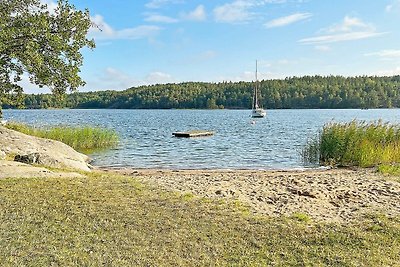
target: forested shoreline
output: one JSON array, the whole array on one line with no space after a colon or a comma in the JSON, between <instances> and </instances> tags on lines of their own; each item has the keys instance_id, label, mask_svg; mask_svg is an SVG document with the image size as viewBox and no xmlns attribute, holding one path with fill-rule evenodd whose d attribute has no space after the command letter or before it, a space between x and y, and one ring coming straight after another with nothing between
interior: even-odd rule
<instances>
[{"instance_id":1,"label":"forested shoreline","mask_svg":"<svg viewBox=\"0 0 400 267\"><path fill-rule=\"evenodd\" d=\"M44 109L49 108L83 108L144 109L212 109L224 108L231 109L250 109L254 82L226 82L216 83L194 82L176 84L161 84L131 88L123 91L74 92L61 98L51 94L23 95L22 102L12 101L3 103L4 108ZM294 109L313 108L317 109L340 108L395 108L400 107L400 76L384 77L373 77L365 76L353 77L331 76L305 76L271 80L264 80L259 82L261 91L261 101L263 106L268 109Z\"/></svg>"}]
</instances>

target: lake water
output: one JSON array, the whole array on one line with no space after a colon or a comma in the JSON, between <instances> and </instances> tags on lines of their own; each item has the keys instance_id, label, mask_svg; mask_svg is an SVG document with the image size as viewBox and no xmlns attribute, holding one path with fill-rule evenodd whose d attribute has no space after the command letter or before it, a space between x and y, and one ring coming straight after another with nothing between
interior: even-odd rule
<instances>
[{"instance_id":1,"label":"lake water","mask_svg":"<svg viewBox=\"0 0 400 267\"><path fill-rule=\"evenodd\" d=\"M120 145L115 149L94 153L90 155L94 160L92 165L105 166L128 166L136 168L208 169L284 169L303 168L300 153L308 138L314 136L326 122L335 121L350 121L354 119L369 121L381 119L388 122L400 122L400 109L358 110L268 110L266 118L258 119L252 125L249 110L104 110L4 110L4 119L19 121L37 125L93 125L115 129L120 136ZM198 138L176 138L172 136L172 132L190 130L195 129L210 130L215 131L215 136Z\"/></svg>"}]
</instances>

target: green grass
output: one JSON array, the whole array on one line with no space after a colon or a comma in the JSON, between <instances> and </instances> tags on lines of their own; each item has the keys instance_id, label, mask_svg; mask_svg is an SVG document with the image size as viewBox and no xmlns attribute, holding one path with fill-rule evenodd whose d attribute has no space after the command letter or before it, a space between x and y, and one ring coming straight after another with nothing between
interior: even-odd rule
<instances>
[{"instance_id":1,"label":"green grass","mask_svg":"<svg viewBox=\"0 0 400 267\"><path fill-rule=\"evenodd\" d=\"M92 173L88 178L20 179L0 179L0 261L2 266L400 266L400 218L388 218L384 216L372 215L350 225L308 223L307 216L300 214L294 218L279 218L253 217L238 204L200 198L189 194L182 195L163 191L140 183L132 178L102 173Z\"/></svg>"},{"instance_id":2,"label":"green grass","mask_svg":"<svg viewBox=\"0 0 400 267\"><path fill-rule=\"evenodd\" d=\"M377 171L383 174L392 176L398 179L394 179L400 182L400 165L393 165L383 164L379 166L378 165Z\"/></svg>"},{"instance_id":3,"label":"green grass","mask_svg":"<svg viewBox=\"0 0 400 267\"><path fill-rule=\"evenodd\" d=\"M311 221L311 219L307 214L301 213L294 213L291 217L294 219L298 220L299 222L303 222L307 223Z\"/></svg>"},{"instance_id":4,"label":"green grass","mask_svg":"<svg viewBox=\"0 0 400 267\"><path fill-rule=\"evenodd\" d=\"M381 121L367 123L362 121L353 121L348 123L337 123L333 122L325 125L322 130L316 138L309 140L302 154L303 158L306 162L317 162L323 165L372 167L387 164L400 163L400 125L396 125L385 123Z\"/></svg>"},{"instance_id":5,"label":"green grass","mask_svg":"<svg viewBox=\"0 0 400 267\"><path fill-rule=\"evenodd\" d=\"M109 148L116 146L118 142L118 136L116 132L112 130L89 126L77 127L62 126L46 127L33 127L29 125L15 122L6 123L6 127L29 135L60 141L80 151L84 151Z\"/></svg>"}]
</instances>

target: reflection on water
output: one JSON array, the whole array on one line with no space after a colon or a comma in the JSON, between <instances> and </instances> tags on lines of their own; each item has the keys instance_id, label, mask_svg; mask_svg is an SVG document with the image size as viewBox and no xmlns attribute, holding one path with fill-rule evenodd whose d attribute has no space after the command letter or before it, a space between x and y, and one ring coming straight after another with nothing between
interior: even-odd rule
<instances>
[{"instance_id":1,"label":"reflection on water","mask_svg":"<svg viewBox=\"0 0 400 267\"><path fill-rule=\"evenodd\" d=\"M349 121L356 119L368 121L382 119L389 122L400 122L400 113L399 109L383 110L269 110L266 118L258 119L253 124L250 115L250 111L244 110L104 110L5 110L4 115L5 119L21 121L37 125L55 125L59 124L74 125L92 125L116 129L120 136L120 143L118 148L106 151L96 152L90 155L94 160L93 165L122 166L130 166L138 168L166 168L189 169L217 168L250 169L276 169L299 168L304 167L299 154L307 139L315 135L325 122L333 121ZM176 138L172 136L172 132L196 129L215 131L215 135L210 137L192 138Z\"/></svg>"}]
</instances>

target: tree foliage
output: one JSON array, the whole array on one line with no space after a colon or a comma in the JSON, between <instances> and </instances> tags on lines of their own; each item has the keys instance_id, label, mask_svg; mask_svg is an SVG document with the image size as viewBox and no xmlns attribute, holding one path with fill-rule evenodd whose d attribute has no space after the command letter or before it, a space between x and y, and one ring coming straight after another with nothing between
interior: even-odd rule
<instances>
[{"instance_id":1,"label":"tree foliage","mask_svg":"<svg viewBox=\"0 0 400 267\"><path fill-rule=\"evenodd\" d=\"M47 86L57 95L62 95L68 90L73 91L86 83L78 76L83 60L80 50L84 47L94 48L94 42L85 38L91 24L88 10L82 11L78 10L66 0L59 0L55 10L51 10L39 0L0 0L0 102L9 102L18 98L16 95L20 95L23 89L17 84L25 73L29 76L30 81L40 87Z\"/></svg>"},{"instance_id":2,"label":"tree foliage","mask_svg":"<svg viewBox=\"0 0 400 267\"><path fill-rule=\"evenodd\" d=\"M48 94L36 95L26 95L25 100L25 108L64 108L106 108L129 109L164 109L177 108L200 109L227 108L233 109L238 108L248 110L251 106L252 93L254 84L250 82L234 82L213 83L189 82L178 84L162 84L132 88L124 91L111 91L80 93L69 94L62 102L56 100L53 96ZM269 109L312 108L385 108L400 107L400 76L386 77L370 77L366 76L354 77L331 76L325 77L319 76L290 77L282 80L265 80L260 82L262 106Z\"/></svg>"}]
</instances>

